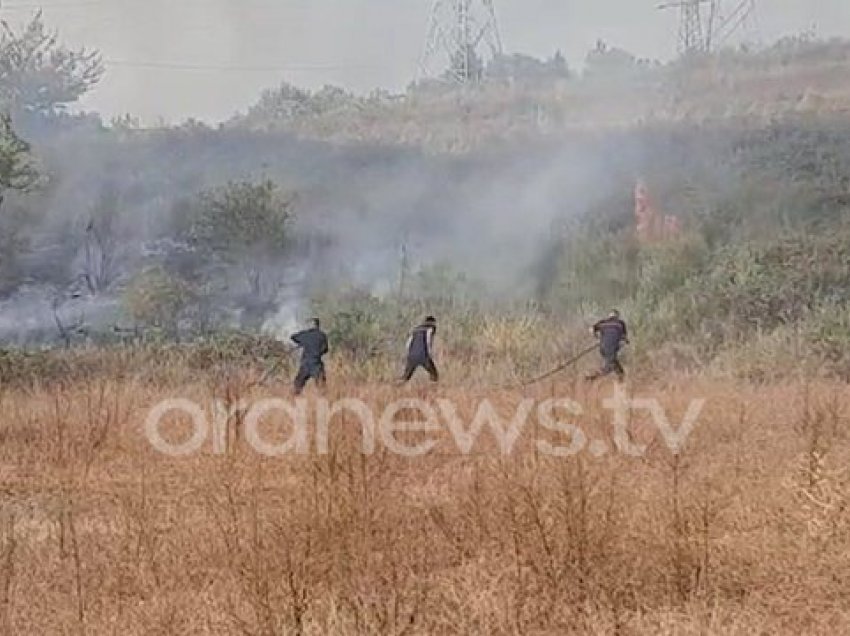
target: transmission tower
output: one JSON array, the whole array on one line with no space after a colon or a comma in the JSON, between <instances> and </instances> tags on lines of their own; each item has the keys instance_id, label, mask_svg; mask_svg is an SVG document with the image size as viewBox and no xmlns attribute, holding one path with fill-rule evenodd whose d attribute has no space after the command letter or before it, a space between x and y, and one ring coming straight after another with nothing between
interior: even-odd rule
<instances>
[{"instance_id":1,"label":"transmission tower","mask_svg":"<svg viewBox=\"0 0 850 636\"><path fill-rule=\"evenodd\" d=\"M682 54L704 53L710 51L714 17L717 7L717 0L683 0L676 2L671 2L659 5L659 9L678 9L680 17L679 22L678 51Z\"/></svg>"},{"instance_id":2,"label":"transmission tower","mask_svg":"<svg viewBox=\"0 0 850 636\"><path fill-rule=\"evenodd\" d=\"M430 14L425 45L418 72L420 78L441 78L457 84L468 84L480 80L486 59L482 49L485 45L491 58L502 54L502 45L493 0L434 0Z\"/></svg>"},{"instance_id":3,"label":"transmission tower","mask_svg":"<svg viewBox=\"0 0 850 636\"><path fill-rule=\"evenodd\" d=\"M724 5L730 4L728 0L680 0L659 5L659 9L678 9L680 14L678 44L679 53L684 55L696 53L710 53L715 47L723 44L743 26L755 9L756 0L735 0L731 9L727 12Z\"/></svg>"}]
</instances>

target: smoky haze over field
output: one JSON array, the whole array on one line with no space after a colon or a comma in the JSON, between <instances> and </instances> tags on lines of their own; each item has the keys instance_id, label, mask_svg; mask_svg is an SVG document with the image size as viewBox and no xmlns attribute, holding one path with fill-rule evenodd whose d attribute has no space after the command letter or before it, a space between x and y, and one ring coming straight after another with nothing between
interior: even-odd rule
<instances>
[{"instance_id":1,"label":"smoky haze over field","mask_svg":"<svg viewBox=\"0 0 850 636\"><path fill-rule=\"evenodd\" d=\"M618 144L614 155L602 144L578 140L568 146L541 143L527 147L475 152L463 157L428 156L414 150L372 147L341 147L295 139L287 135L238 132L165 130L155 133L139 133L135 140L117 140L110 134L95 136L81 131L50 139L48 168L53 177L48 191L30 196L45 211L33 233L33 249L23 263L31 281L3 302L0 337L15 339L38 333L56 336L51 304L58 294L63 299L59 314L67 324L82 317L87 327L102 330L128 320L120 315L120 291L131 275L150 262L149 251L172 237L195 193L231 180L268 178L297 193L295 229L300 248L270 265L271 274L282 287L278 295L289 323L294 309L302 309L309 292L324 284L356 287L381 295L395 290L400 276L402 246L407 247L409 275L441 265L484 284L473 287L508 297L528 297L535 285L533 270L552 234L559 232L563 222L613 193L628 204L629 188L644 150L638 140ZM116 282L98 297L69 298L83 270L85 226L102 203L116 207ZM221 291L220 304L238 303L240 280L236 277L231 289Z\"/></svg>"},{"instance_id":2,"label":"smoky haze over field","mask_svg":"<svg viewBox=\"0 0 850 636\"><path fill-rule=\"evenodd\" d=\"M631 222L634 180L649 175L658 186L699 173L702 185L721 195L736 179L724 166L727 147L711 145L717 130L672 127L598 130L546 136L536 129L537 105L508 83L485 89L509 124L532 122L526 134L462 148L463 154L438 154L388 141L382 145L350 140L344 144L305 140L285 131L296 119L284 115L265 129L234 119L217 129L196 123L142 130L133 125L104 126L97 116L30 118L15 122L21 135L31 142L43 177L39 188L25 195L9 194L4 204L4 245L17 256L3 261L0 337L7 340L56 339L56 332L78 327L95 331L130 326L123 295L134 276L154 264L181 259L186 225L201 192L238 180L270 180L296 195L292 247L262 263L273 284L257 311L281 328L291 326L295 311L307 311L308 298L323 287L355 287L380 296L396 290L404 266L412 276L444 265L449 276L464 275L469 290L502 298L529 300L547 276L547 251L578 217L599 222L602 234L619 231ZM80 103L109 115L127 111L151 117L225 119L283 79L311 87L329 80L358 90L404 84L412 70L428 6L385 2L350 2L339 8L326 1L279 4L254 0L241 4L193 0L157 12L130 1L46 7L45 17L66 42L103 50L107 75ZM613 3L603 11L598 3L559 3L539 1L498 3L508 49L547 56L561 47L573 62L600 36L642 55L662 57L671 20L633 3ZM429 135L433 111L454 123L471 109L457 94L428 96L411 111L392 110L393 101L348 100L337 123L359 132L358 125L380 130L393 114ZM95 293L81 288L80 280L90 254L89 230L102 215L109 217L110 281ZM202 282L214 307L233 309L230 324L241 324L252 303L234 266ZM776 5L774 15L797 25L802 14L837 17L848 9L843 4L820 2L801 12L798 4ZM287 65L313 61L337 67L331 74L269 71L234 73L234 67ZM487 124L503 132L485 116L463 125L470 131ZM398 55L388 56L385 35L398 44ZM92 22L73 21L98 7ZM520 95L510 107L499 99L506 94ZM357 75L368 66L381 70L373 76ZM630 70L639 75L644 67L632 60ZM570 31L583 34L562 46ZM646 18L646 31L630 28ZM163 69L156 61L179 62Z\"/></svg>"}]
</instances>

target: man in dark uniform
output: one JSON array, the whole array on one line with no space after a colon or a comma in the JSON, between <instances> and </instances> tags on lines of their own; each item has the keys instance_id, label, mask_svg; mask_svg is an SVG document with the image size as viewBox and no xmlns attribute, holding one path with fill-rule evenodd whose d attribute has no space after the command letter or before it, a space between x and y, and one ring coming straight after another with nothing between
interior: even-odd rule
<instances>
[{"instance_id":1,"label":"man in dark uniform","mask_svg":"<svg viewBox=\"0 0 850 636\"><path fill-rule=\"evenodd\" d=\"M433 338L436 332L436 319L432 316L428 316L423 323L415 328L411 333L407 343L407 362L404 374L402 378L402 383L408 383L417 369L421 367L427 371L432 382L438 382L439 374L432 357Z\"/></svg>"},{"instance_id":2,"label":"man in dark uniform","mask_svg":"<svg viewBox=\"0 0 850 636\"><path fill-rule=\"evenodd\" d=\"M311 328L297 333L291 337L292 341L302 349L302 355L299 369L294 382L294 388L296 397L301 394L308 380L312 379L321 387L325 387L326 379L324 364L322 359L328 352L328 337L321 329L319 319L313 319Z\"/></svg>"},{"instance_id":3,"label":"man in dark uniform","mask_svg":"<svg viewBox=\"0 0 850 636\"><path fill-rule=\"evenodd\" d=\"M600 371L589 376L588 380L596 380L615 372L620 381L624 378L625 372L618 358L622 344L629 344L627 327L617 310L613 310L608 317L596 323L592 328L593 335L600 341L600 352L603 363Z\"/></svg>"}]
</instances>

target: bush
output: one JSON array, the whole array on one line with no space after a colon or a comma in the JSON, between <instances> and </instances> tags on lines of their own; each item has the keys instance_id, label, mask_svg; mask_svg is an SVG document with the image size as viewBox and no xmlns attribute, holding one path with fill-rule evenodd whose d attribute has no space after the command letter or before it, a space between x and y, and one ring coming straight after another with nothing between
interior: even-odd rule
<instances>
[{"instance_id":1,"label":"bush","mask_svg":"<svg viewBox=\"0 0 850 636\"><path fill-rule=\"evenodd\" d=\"M181 279L170 274L161 267L153 267L142 272L132 279L125 294L125 301L128 311L135 322L149 328L161 329L174 336L178 334L178 325L180 318L192 301L192 291L189 285Z\"/></svg>"},{"instance_id":2,"label":"bush","mask_svg":"<svg viewBox=\"0 0 850 636\"><path fill-rule=\"evenodd\" d=\"M363 290L351 289L335 295L327 294L315 299L312 304L314 312L321 317L327 328L331 348L349 357L357 364L361 364L374 357L390 351L396 339L400 324L400 318L397 307L387 301L383 301Z\"/></svg>"}]
</instances>

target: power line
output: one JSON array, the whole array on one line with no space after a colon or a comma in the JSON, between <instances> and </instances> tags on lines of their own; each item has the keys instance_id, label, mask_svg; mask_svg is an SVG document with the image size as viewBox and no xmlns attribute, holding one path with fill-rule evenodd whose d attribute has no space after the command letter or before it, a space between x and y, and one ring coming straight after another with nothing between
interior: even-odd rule
<instances>
[{"instance_id":1,"label":"power line","mask_svg":"<svg viewBox=\"0 0 850 636\"><path fill-rule=\"evenodd\" d=\"M718 27L715 37L722 44L729 40L734 34L745 26L756 10L756 0L740 0L739 4L727 15L723 17Z\"/></svg>"},{"instance_id":2,"label":"power line","mask_svg":"<svg viewBox=\"0 0 850 636\"><path fill-rule=\"evenodd\" d=\"M111 59L104 59L103 63L108 66L139 68L146 68L158 70L189 71L234 72L316 72L362 70L387 70L391 67L368 65L299 65L277 66L247 66L179 63L179 62L141 61Z\"/></svg>"},{"instance_id":3,"label":"power line","mask_svg":"<svg viewBox=\"0 0 850 636\"><path fill-rule=\"evenodd\" d=\"M0 4L0 10L6 11L37 10L47 9L49 10L104 5L109 3L99 0L92 0L85 2L79 2L57 3L53 4L47 3L21 4Z\"/></svg>"},{"instance_id":4,"label":"power line","mask_svg":"<svg viewBox=\"0 0 850 636\"><path fill-rule=\"evenodd\" d=\"M44 2L38 2L14 3L8 4L0 2L0 10L27 10L72 8L81 7L111 5L115 4L115 0L83 0L81 1L59 2L54 3ZM183 4L193 2L197 4L204 4L211 0L182 0ZM247 2L259 3L266 2L275 2L278 0L241 0L242 3ZM160 1L165 2L168 0L161 0ZM150 4L149 0L146 4Z\"/></svg>"}]
</instances>

